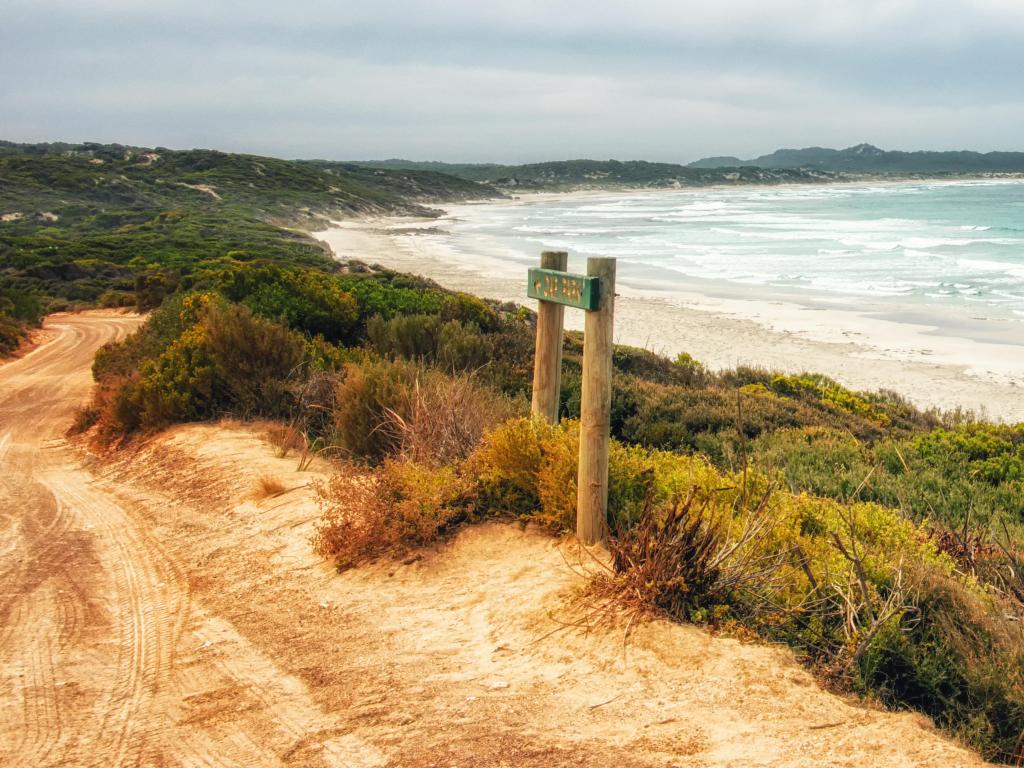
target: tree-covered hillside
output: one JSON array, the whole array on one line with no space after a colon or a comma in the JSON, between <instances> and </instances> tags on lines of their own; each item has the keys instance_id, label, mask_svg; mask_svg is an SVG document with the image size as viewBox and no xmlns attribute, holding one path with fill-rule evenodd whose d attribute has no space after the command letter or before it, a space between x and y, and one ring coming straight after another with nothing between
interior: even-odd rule
<instances>
[{"instance_id":1,"label":"tree-covered hillside","mask_svg":"<svg viewBox=\"0 0 1024 768\"><path fill-rule=\"evenodd\" d=\"M453 164L392 159L388 160L357 163L366 167L388 170L433 170L506 189L564 189L630 187L697 187L726 184L818 183L839 180L839 175L817 171L784 169L772 170L751 167L720 169L703 169L668 163L656 163L643 161L591 160L586 159L546 162L522 165L473 164Z\"/></svg>"},{"instance_id":2,"label":"tree-covered hillside","mask_svg":"<svg viewBox=\"0 0 1024 768\"><path fill-rule=\"evenodd\" d=\"M466 180L435 172L370 170L353 164L304 162L207 150L175 150L135 148L118 145L15 144L0 141L0 209L8 215L21 212L26 219L40 214L32 205L75 206L68 214L76 215L79 208L207 207L235 209L288 221L308 215L328 215L334 212L422 212L421 205L460 199L478 199L497 195L494 190Z\"/></svg>"},{"instance_id":3,"label":"tree-covered hillside","mask_svg":"<svg viewBox=\"0 0 1024 768\"><path fill-rule=\"evenodd\" d=\"M325 165L205 150L180 151L97 144L17 144L0 141L0 354L11 350L42 313L80 304L155 306L187 274L220 262L266 259L284 264L332 266L321 245L291 227L308 229L352 213L428 214L432 203L498 196L494 188L432 171L390 171L334 163Z\"/></svg>"},{"instance_id":4,"label":"tree-covered hillside","mask_svg":"<svg viewBox=\"0 0 1024 768\"><path fill-rule=\"evenodd\" d=\"M836 173L881 174L931 174L1017 173L1024 172L1024 152L922 151L907 152L882 150L870 144L863 143L840 150L818 147L798 149L779 149L772 153L745 161L734 157L710 157L691 163L689 168L720 169L739 166L751 166L764 169L811 169Z\"/></svg>"}]
</instances>

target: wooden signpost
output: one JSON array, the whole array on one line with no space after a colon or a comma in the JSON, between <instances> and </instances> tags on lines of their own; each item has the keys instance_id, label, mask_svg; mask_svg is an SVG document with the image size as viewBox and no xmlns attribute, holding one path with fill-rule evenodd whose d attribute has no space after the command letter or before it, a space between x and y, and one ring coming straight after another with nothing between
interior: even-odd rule
<instances>
[{"instance_id":1,"label":"wooden signpost","mask_svg":"<svg viewBox=\"0 0 1024 768\"><path fill-rule=\"evenodd\" d=\"M529 270L527 295L539 300L532 405L533 416L556 424L558 415L564 310L565 306L586 310L583 353L577 509L577 537L588 546L603 540L606 530L608 486L608 456L610 421L613 331L616 260L612 258L588 258L586 275L567 274L567 253L548 251L541 254L541 268Z\"/></svg>"}]
</instances>

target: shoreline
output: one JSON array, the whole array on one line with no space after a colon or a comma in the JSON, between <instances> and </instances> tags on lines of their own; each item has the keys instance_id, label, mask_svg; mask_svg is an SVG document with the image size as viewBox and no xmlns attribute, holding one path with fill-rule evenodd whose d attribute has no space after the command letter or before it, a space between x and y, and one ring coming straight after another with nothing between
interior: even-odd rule
<instances>
[{"instance_id":1,"label":"shoreline","mask_svg":"<svg viewBox=\"0 0 1024 768\"><path fill-rule=\"evenodd\" d=\"M614 197L637 194L720 192L734 190L765 190L814 188L824 186L832 187L885 186L932 183L942 185L969 182L989 182L1024 181L1024 172L1007 172L1002 174L978 175L968 175L953 177L895 177L887 176L815 181L768 183L719 183L689 186L660 186L582 187L573 189L516 191L509 189L498 189L506 197L471 200L454 203L446 203L436 209L443 213L438 218L445 218L454 208L500 205L530 204L543 201L569 198ZM360 218L373 219L403 218L373 215Z\"/></svg>"},{"instance_id":2,"label":"shoreline","mask_svg":"<svg viewBox=\"0 0 1024 768\"><path fill-rule=\"evenodd\" d=\"M824 374L855 390L893 390L920 407L953 410L960 408L997 421L1024 422L1024 359L1020 345L936 335L933 326L862 313L843 307L810 306L773 298L739 299L696 290L639 289L622 284L616 303L616 342L644 348L673 357L683 350L714 370L749 365L792 373L815 372ZM456 248L443 222L458 220L462 210L492 203L449 205L440 219L405 217L363 217L334 223L332 228L310 234L328 245L338 260L355 259L429 277L445 287L483 297L533 306L524 294L525 262L497 253L465 254ZM566 329L582 330L583 313L566 312ZM529 204L535 197L498 203Z\"/></svg>"}]
</instances>

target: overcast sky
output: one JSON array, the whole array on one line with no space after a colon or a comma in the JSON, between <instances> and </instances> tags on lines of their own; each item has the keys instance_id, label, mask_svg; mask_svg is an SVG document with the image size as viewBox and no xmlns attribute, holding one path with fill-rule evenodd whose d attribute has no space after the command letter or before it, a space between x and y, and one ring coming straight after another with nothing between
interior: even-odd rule
<instances>
[{"instance_id":1,"label":"overcast sky","mask_svg":"<svg viewBox=\"0 0 1024 768\"><path fill-rule=\"evenodd\" d=\"M361 159L396 157L458 161L522 162L577 157L687 161L710 155L752 157L780 147L846 146L865 141L890 149L1024 149L1024 0L633 0L615 3L524 0L357 0L0 0L0 138L24 141L87 140L182 148L199 146L280 156Z\"/></svg>"}]
</instances>

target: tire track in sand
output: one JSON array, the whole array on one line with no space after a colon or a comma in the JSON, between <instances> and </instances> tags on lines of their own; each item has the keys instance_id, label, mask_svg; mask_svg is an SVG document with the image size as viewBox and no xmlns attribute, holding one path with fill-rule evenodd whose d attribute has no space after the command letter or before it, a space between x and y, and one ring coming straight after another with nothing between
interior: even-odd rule
<instances>
[{"instance_id":1,"label":"tire track in sand","mask_svg":"<svg viewBox=\"0 0 1024 768\"><path fill-rule=\"evenodd\" d=\"M13 767L194 765L211 766L358 766L336 718L321 711L304 685L259 651L228 622L193 604L186 571L142 521L154 519L154 509L174 515L175 498L141 499L124 492L115 478L98 478L87 471L63 436L75 407L89 396L92 353L103 343L121 338L140 322L137 318L102 313L51 318L52 338L23 359L0 366L0 756L0 765Z\"/></svg>"},{"instance_id":2,"label":"tire track in sand","mask_svg":"<svg viewBox=\"0 0 1024 768\"><path fill-rule=\"evenodd\" d=\"M58 317L47 322L55 335L30 355L0 367L0 417L6 430L0 440L0 508L4 509L0 527L0 764L16 766L79 765L84 724L96 724L94 715L105 703L103 676L93 670L104 663L104 646L90 643L109 622L99 597L105 574L95 554L95 538L85 517L40 480L47 473L82 473L62 438L74 406L86 398L90 385L89 366L93 352L103 342L123 337L140 322L136 317L107 315Z\"/></svg>"}]
</instances>

